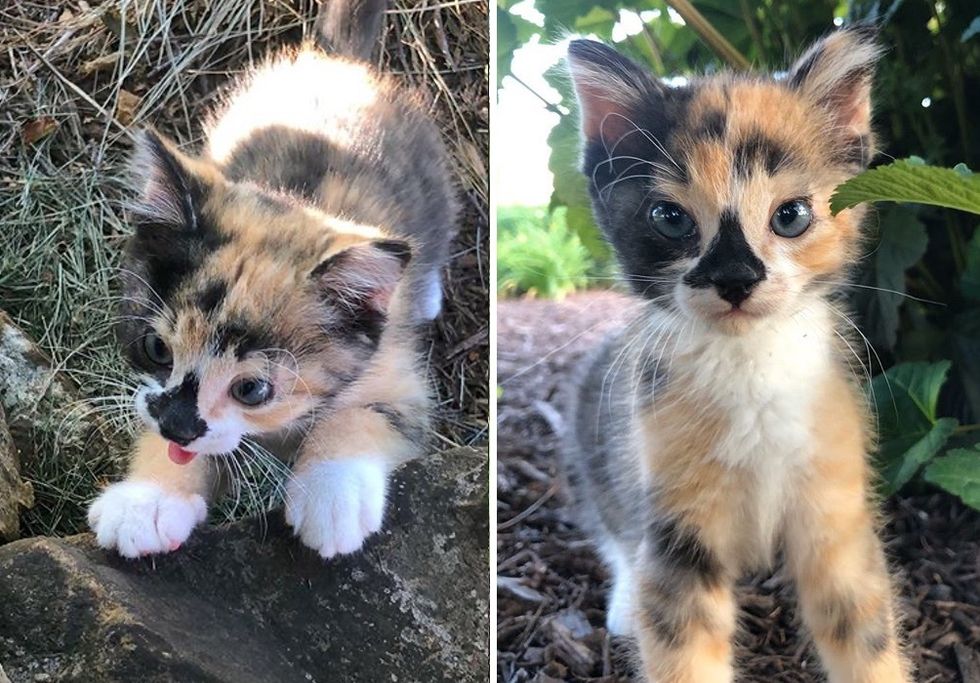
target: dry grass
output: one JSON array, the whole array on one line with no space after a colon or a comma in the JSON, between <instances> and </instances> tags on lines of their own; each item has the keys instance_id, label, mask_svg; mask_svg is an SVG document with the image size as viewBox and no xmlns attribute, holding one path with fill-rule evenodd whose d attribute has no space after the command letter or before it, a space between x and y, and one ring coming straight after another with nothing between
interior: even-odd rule
<instances>
[{"instance_id":1,"label":"dry grass","mask_svg":"<svg viewBox=\"0 0 980 683\"><path fill-rule=\"evenodd\" d=\"M168 0L36 2L26 1L0 5L0 256L0 306L13 316L109 419L118 451L98 460L108 466L91 468L92 455L60 448L55 438L36 444L37 455L24 464L37 492L37 505L22 519L27 533L66 533L82 528L84 506L104 478L117 476L131 430L128 405L131 380L114 344L111 327L115 265L128 229L121 207L122 185L119 181L132 130L143 124L155 125L191 148L199 143L201 114L213 103L223 83L278 46L299 41L309 30L317 9L314 1ZM465 213L449 277L447 309L430 336L429 361L438 385L441 447L485 439L489 406L488 369L489 234L487 208L488 106L488 5L486 0L395 0L389 13L382 67L429 93L433 116L440 121L457 164ZM257 494L236 513L250 513L265 503Z\"/></svg>"}]
</instances>

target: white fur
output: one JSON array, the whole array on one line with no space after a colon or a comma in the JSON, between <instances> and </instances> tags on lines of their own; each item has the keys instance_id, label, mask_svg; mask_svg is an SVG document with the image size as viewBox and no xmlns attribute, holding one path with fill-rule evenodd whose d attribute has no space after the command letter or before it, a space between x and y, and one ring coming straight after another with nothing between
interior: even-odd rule
<instances>
[{"instance_id":1,"label":"white fur","mask_svg":"<svg viewBox=\"0 0 980 683\"><path fill-rule=\"evenodd\" d=\"M732 504L745 519L740 525L747 535L738 542L749 544L755 556L768 559L793 490L793 481L810 460L812 417L816 393L833 370L833 315L822 301L816 298L795 314L778 314L753 322L749 328L736 335L707 322L675 323L681 330L680 350L669 359L669 374L682 378L685 391L724 413L730 426L711 456L720 462L750 471L755 484L750 491L732 492Z\"/></svg>"},{"instance_id":2,"label":"white fur","mask_svg":"<svg viewBox=\"0 0 980 683\"><path fill-rule=\"evenodd\" d=\"M207 513L206 501L199 494L182 495L169 492L152 482L125 481L109 486L90 507L88 518L90 526L95 533L97 542L102 548L117 549L121 556L133 558L149 554L172 552L184 543L195 526L204 521Z\"/></svg>"},{"instance_id":3,"label":"white fur","mask_svg":"<svg viewBox=\"0 0 980 683\"><path fill-rule=\"evenodd\" d=\"M342 554L349 554L359 549L369 535L380 530L382 523L387 491L388 468L381 459L372 457L358 457L349 459L317 462L296 473L287 486L285 512L285 518L303 543L327 559Z\"/></svg>"},{"instance_id":4,"label":"white fur","mask_svg":"<svg viewBox=\"0 0 980 683\"><path fill-rule=\"evenodd\" d=\"M416 320L420 321L432 321L440 314L442 306L442 289L440 271L432 270L423 277L421 289L414 300Z\"/></svg>"},{"instance_id":5,"label":"white fur","mask_svg":"<svg viewBox=\"0 0 980 683\"><path fill-rule=\"evenodd\" d=\"M342 149L350 145L349 129L364 126L365 112L377 104L380 85L368 65L329 57L316 50L304 50L293 56L278 57L267 62L241 83L228 99L225 107L217 111L209 125L207 154L220 163L224 162L243 138L251 131L276 126L286 126L294 130L304 130L326 138L335 146Z\"/></svg>"},{"instance_id":6,"label":"white fur","mask_svg":"<svg viewBox=\"0 0 980 683\"><path fill-rule=\"evenodd\" d=\"M602 545L601 554L606 561L612 575L612 586L609 594L607 607L606 624L607 631L612 635L623 636L629 636L633 634L633 588L635 584L631 563L629 559L616 542L609 540Z\"/></svg>"}]
</instances>

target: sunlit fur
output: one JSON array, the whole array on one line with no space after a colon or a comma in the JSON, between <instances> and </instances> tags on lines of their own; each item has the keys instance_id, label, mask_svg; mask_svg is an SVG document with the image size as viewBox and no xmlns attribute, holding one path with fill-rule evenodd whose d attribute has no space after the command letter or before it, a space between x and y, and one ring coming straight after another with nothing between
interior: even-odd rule
<instances>
[{"instance_id":1,"label":"sunlit fur","mask_svg":"<svg viewBox=\"0 0 980 683\"><path fill-rule=\"evenodd\" d=\"M642 313L598 351L577 386L564 468L581 520L614 574L607 617L610 631L636 636L646 679L657 683L713 683L733 680L732 647L736 621L732 585L743 572L769 565L781 549L797 584L802 610L832 683L894 683L910 681L909 667L900 652L891 587L876 526L867 455L874 441L867 407L851 371L850 320L834 298L860 252L862 208L830 214L829 199L836 186L865 167L873 152L869 86L880 49L869 26L834 32L807 51L782 79L761 75L722 74L670 89L608 47L582 40L571 43L569 67L579 100L584 145L583 160L596 218L636 296L646 300ZM757 263L763 276L740 303L723 298L721 284L694 277L710 263L728 268L726 259ZM697 233L685 241L658 234L648 216L657 201L677 203L693 218ZM776 234L769 223L780 204L803 198L812 207L813 222L803 234L790 238Z\"/></svg>"},{"instance_id":2,"label":"sunlit fur","mask_svg":"<svg viewBox=\"0 0 980 683\"><path fill-rule=\"evenodd\" d=\"M190 155L152 129L139 134L131 166L135 231L125 254L119 336L123 349L142 379L135 406L149 430L137 443L127 482L151 482L164 492L120 488L93 508L93 521L103 545L120 547L126 529L103 529L130 492L140 511L210 493L211 477L206 461L233 452L247 438L295 462L287 498L287 518L303 541L326 556L355 549L380 523L379 513L367 521L360 508L383 509L386 476L395 465L418 454L428 437L428 390L416 348L419 325L437 316L441 305L440 273L455 229L456 203L443 146L422 100L360 60L376 48L384 0L332 0L322 6L317 42L286 49L234 83L208 120L203 152ZM271 382L271 399L259 405L245 405L232 395L235 382L251 377ZM146 541L125 546L130 555L172 549L167 543L134 525L132 533ZM144 349L155 334L172 354L172 362L159 364ZM341 482L364 482L363 501L349 491L317 490ZM170 440L196 457L187 465L169 461ZM323 462L341 463L326 476Z\"/></svg>"}]
</instances>

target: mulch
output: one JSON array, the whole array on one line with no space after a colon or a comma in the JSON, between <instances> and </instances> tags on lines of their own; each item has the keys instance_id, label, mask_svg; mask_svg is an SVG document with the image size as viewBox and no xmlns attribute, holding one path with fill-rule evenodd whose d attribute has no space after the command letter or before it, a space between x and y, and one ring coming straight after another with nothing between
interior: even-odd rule
<instances>
[{"instance_id":1,"label":"mulch","mask_svg":"<svg viewBox=\"0 0 980 683\"><path fill-rule=\"evenodd\" d=\"M604 628L607 574L583 535L572 525L558 481L556 464L557 432L562 428L563 390L573 368L601 338L624 318L628 299L611 291L575 295L561 302L526 300L502 301L498 303L498 537L498 682L600 681L606 683L628 680L636 657L630 639L609 637ZM900 589L908 649L922 683L980 683L980 515L946 494L929 490L888 501L886 511L889 521L884 535ZM791 585L777 572L748 577L739 585L740 629L737 647L739 682L798 683L824 680L813 648L798 622Z\"/></svg>"}]
</instances>

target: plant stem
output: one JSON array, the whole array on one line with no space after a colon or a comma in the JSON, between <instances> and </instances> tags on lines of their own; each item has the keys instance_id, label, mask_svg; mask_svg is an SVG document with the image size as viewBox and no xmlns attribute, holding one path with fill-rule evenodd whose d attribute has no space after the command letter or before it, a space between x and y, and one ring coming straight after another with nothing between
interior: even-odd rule
<instances>
[{"instance_id":1,"label":"plant stem","mask_svg":"<svg viewBox=\"0 0 980 683\"><path fill-rule=\"evenodd\" d=\"M747 58L738 51L693 5L689 0L665 0L666 4L673 8L716 54L731 66L739 70L748 70L750 64Z\"/></svg>"},{"instance_id":2,"label":"plant stem","mask_svg":"<svg viewBox=\"0 0 980 683\"><path fill-rule=\"evenodd\" d=\"M980 424L969 424L967 425L960 425L954 429L954 433L967 433L980 430Z\"/></svg>"},{"instance_id":3,"label":"plant stem","mask_svg":"<svg viewBox=\"0 0 980 683\"><path fill-rule=\"evenodd\" d=\"M525 82L515 74L512 73L507 75L512 78L527 90L544 104L547 110L557 114L560 116L564 116L568 114L568 111L562 111L562 108L558 105L551 102L532 88Z\"/></svg>"}]
</instances>

